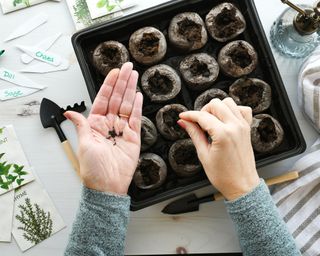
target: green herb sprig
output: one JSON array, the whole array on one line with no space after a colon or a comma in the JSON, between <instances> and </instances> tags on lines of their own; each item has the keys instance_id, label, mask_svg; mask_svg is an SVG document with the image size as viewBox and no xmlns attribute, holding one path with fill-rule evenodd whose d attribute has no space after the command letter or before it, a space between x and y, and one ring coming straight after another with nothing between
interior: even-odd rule
<instances>
[{"instance_id":1,"label":"green herb sprig","mask_svg":"<svg viewBox=\"0 0 320 256\"><path fill-rule=\"evenodd\" d=\"M19 215L16 215L15 218L23 225L18 227L18 229L24 231L23 236L26 240L32 243L37 244L42 241L49 237L52 233L53 227L53 222L51 218L50 211L46 212L42 209L36 203L32 205L30 199L26 197L25 202L17 207L21 210Z\"/></svg>"},{"instance_id":2,"label":"green herb sprig","mask_svg":"<svg viewBox=\"0 0 320 256\"><path fill-rule=\"evenodd\" d=\"M14 0L13 3L14 8L15 7L19 4L23 4L27 7L28 7L32 6L30 5L30 1L28 0Z\"/></svg>"},{"instance_id":3,"label":"green herb sprig","mask_svg":"<svg viewBox=\"0 0 320 256\"><path fill-rule=\"evenodd\" d=\"M15 182L20 186L25 179L22 177L24 176L28 174L29 173L23 170L24 166L20 166L16 164L8 164L7 161L3 161L5 162L0 162L0 188L8 190L11 184ZM4 153L0 153L0 159L6 154ZM4 175L5 179L3 177Z\"/></svg>"},{"instance_id":4,"label":"green herb sprig","mask_svg":"<svg viewBox=\"0 0 320 256\"><path fill-rule=\"evenodd\" d=\"M99 0L96 6L98 7L96 8L103 8L105 6L109 13L110 12L114 9L114 8L118 6L121 10L122 9L120 5L124 0L115 0L114 3L116 4L111 4L109 0Z\"/></svg>"}]
</instances>

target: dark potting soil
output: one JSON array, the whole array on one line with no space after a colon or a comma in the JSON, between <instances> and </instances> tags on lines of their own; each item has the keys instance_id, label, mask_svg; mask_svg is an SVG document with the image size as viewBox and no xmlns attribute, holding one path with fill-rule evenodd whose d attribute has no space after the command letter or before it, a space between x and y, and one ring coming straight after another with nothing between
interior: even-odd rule
<instances>
[{"instance_id":1,"label":"dark potting soil","mask_svg":"<svg viewBox=\"0 0 320 256\"><path fill-rule=\"evenodd\" d=\"M198 159L197 157L197 153L195 147L191 145L184 145L182 146L174 152L174 158L177 164L186 165L198 165L200 164Z\"/></svg>"},{"instance_id":2,"label":"dark potting soil","mask_svg":"<svg viewBox=\"0 0 320 256\"><path fill-rule=\"evenodd\" d=\"M264 89L260 86L255 85L250 79L246 79L243 84L243 85L238 87L235 91L235 93L240 99L242 105L250 106L250 107L254 109L256 107L261 103Z\"/></svg>"},{"instance_id":3,"label":"dark potting soil","mask_svg":"<svg viewBox=\"0 0 320 256\"><path fill-rule=\"evenodd\" d=\"M251 64L252 62L251 56L249 54L247 49L240 43L239 42L239 46L235 48L228 54L234 63L242 68L245 68Z\"/></svg>"},{"instance_id":4,"label":"dark potting soil","mask_svg":"<svg viewBox=\"0 0 320 256\"><path fill-rule=\"evenodd\" d=\"M153 33L143 33L142 39L139 44L138 46L138 50L144 54L146 56L151 56L155 55L158 51L159 47L159 43L160 39Z\"/></svg>"},{"instance_id":5,"label":"dark potting soil","mask_svg":"<svg viewBox=\"0 0 320 256\"><path fill-rule=\"evenodd\" d=\"M195 59L191 65L190 68L191 73L195 76L197 76L201 75L205 77L209 77L210 76L210 72L206 63L202 62L197 59Z\"/></svg>"},{"instance_id":6,"label":"dark potting soil","mask_svg":"<svg viewBox=\"0 0 320 256\"><path fill-rule=\"evenodd\" d=\"M266 143L271 142L277 139L277 135L274 122L273 122L271 118L263 118L265 119L261 120L257 129L260 135L261 140Z\"/></svg>"},{"instance_id":7,"label":"dark potting soil","mask_svg":"<svg viewBox=\"0 0 320 256\"><path fill-rule=\"evenodd\" d=\"M140 171L145 185L148 186L156 183L160 180L159 171L159 166L153 160L149 159L145 159L140 163L139 168Z\"/></svg>"},{"instance_id":8,"label":"dark potting soil","mask_svg":"<svg viewBox=\"0 0 320 256\"><path fill-rule=\"evenodd\" d=\"M160 73L157 69L152 77L150 77L148 81L150 86L150 91L155 94L166 94L172 91L173 87L173 81L166 76L161 74Z\"/></svg>"},{"instance_id":9,"label":"dark potting soil","mask_svg":"<svg viewBox=\"0 0 320 256\"><path fill-rule=\"evenodd\" d=\"M184 18L182 21L178 22L178 32L181 36L182 35L187 38L188 41L193 42L201 40L201 34L202 26L187 18Z\"/></svg>"},{"instance_id":10,"label":"dark potting soil","mask_svg":"<svg viewBox=\"0 0 320 256\"><path fill-rule=\"evenodd\" d=\"M179 117L180 112L174 109L169 109L163 113L163 120L165 124L169 127L171 127L176 131L178 132L183 131L181 127L177 124L177 122L180 118Z\"/></svg>"},{"instance_id":11,"label":"dark potting soil","mask_svg":"<svg viewBox=\"0 0 320 256\"><path fill-rule=\"evenodd\" d=\"M109 45L110 46L104 47L104 45L101 51L102 57L102 59L104 64L109 65L111 66L116 65L119 63L121 63L121 55L118 48L114 47Z\"/></svg>"},{"instance_id":12,"label":"dark potting soil","mask_svg":"<svg viewBox=\"0 0 320 256\"><path fill-rule=\"evenodd\" d=\"M215 20L216 25L219 29L215 30L217 31L217 36L221 38L226 38L234 34L239 30L243 29L244 25L244 23L239 19L241 18L236 17L236 9L234 8L229 9L227 8L223 8L219 14L217 16Z\"/></svg>"}]
</instances>

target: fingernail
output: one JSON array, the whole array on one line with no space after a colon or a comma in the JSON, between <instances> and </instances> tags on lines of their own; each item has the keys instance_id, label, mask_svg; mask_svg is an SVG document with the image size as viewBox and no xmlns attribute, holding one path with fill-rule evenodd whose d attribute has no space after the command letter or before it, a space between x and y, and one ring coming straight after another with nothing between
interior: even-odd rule
<instances>
[{"instance_id":1,"label":"fingernail","mask_svg":"<svg viewBox=\"0 0 320 256\"><path fill-rule=\"evenodd\" d=\"M68 119L69 119L69 115L68 111L67 111L63 113L64 116Z\"/></svg>"},{"instance_id":2,"label":"fingernail","mask_svg":"<svg viewBox=\"0 0 320 256\"><path fill-rule=\"evenodd\" d=\"M177 121L177 123L181 128L186 129L186 125L181 119Z\"/></svg>"},{"instance_id":3,"label":"fingernail","mask_svg":"<svg viewBox=\"0 0 320 256\"><path fill-rule=\"evenodd\" d=\"M179 115L180 118L182 118L184 114L184 112L181 112Z\"/></svg>"}]
</instances>

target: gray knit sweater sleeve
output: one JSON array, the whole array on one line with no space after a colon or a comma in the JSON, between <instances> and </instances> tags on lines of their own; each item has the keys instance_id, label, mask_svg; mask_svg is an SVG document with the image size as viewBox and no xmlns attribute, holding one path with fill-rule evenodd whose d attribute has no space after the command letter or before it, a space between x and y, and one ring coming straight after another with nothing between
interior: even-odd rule
<instances>
[{"instance_id":1,"label":"gray knit sweater sleeve","mask_svg":"<svg viewBox=\"0 0 320 256\"><path fill-rule=\"evenodd\" d=\"M113 194L100 192L83 187L81 199L78 212L70 235L68 244L64 254L66 256L87 256L124 255L125 239L129 216L130 196L121 196Z\"/></svg>"},{"instance_id":2,"label":"gray knit sweater sleeve","mask_svg":"<svg viewBox=\"0 0 320 256\"><path fill-rule=\"evenodd\" d=\"M280 216L269 192L268 188L262 178L259 185L249 193L233 201L225 201L227 209L233 221L239 237L241 247L244 255L253 256L292 256L301 255L295 244L294 240L287 228L284 222Z\"/></svg>"}]
</instances>

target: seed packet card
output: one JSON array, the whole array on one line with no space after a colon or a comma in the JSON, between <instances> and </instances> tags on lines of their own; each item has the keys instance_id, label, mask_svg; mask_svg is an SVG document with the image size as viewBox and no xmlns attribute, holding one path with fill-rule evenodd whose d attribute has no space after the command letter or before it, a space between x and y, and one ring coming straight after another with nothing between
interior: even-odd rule
<instances>
[{"instance_id":1,"label":"seed packet card","mask_svg":"<svg viewBox=\"0 0 320 256\"><path fill-rule=\"evenodd\" d=\"M14 208L12 232L14 238L22 251L24 251L30 248L51 236L65 227L64 221L58 212L51 199L37 178L36 180L16 189L14 199Z\"/></svg>"},{"instance_id":2,"label":"seed packet card","mask_svg":"<svg viewBox=\"0 0 320 256\"><path fill-rule=\"evenodd\" d=\"M21 9L30 7L34 5L48 1L50 0L0 0L0 5L2 10L4 14ZM59 0L53 0L56 1L61 1Z\"/></svg>"},{"instance_id":3,"label":"seed packet card","mask_svg":"<svg viewBox=\"0 0 320 256\"><path fill-rule=\"evenodd\" d=\"M0 222L0 242L10 242L11 240L12 222L13 218L14 198L14 192L13 190L11 191L6 193L0 196L0 215L1 213Z\"/></svg>"},{"instance_id":4,"label":"seed packet card","mask_svg":"<svg viewBox=\"0 0 320 256\"><path fill-rule=\"evenodd\" d=\"M135 1L131 0L86 0L90 14L91 18L94 19L113 13L118 12L131 7L135 5Z\"/></svg>"},{"instance_id":5,"label":"seed packet card","mask_svg":"<svg viewBox=\"0 0 320 256\"><path fill-rule=\"evenodd\" d=\"M13 127L12 125L0 127L0 196L12 190L30 182L34 180L34 177L31 170L30 166L22 149L20 142L19 142Z\"/></svg>"}]
</instances>

